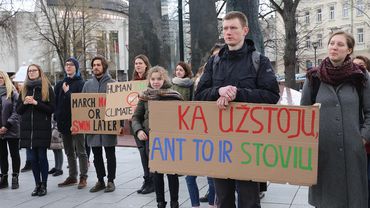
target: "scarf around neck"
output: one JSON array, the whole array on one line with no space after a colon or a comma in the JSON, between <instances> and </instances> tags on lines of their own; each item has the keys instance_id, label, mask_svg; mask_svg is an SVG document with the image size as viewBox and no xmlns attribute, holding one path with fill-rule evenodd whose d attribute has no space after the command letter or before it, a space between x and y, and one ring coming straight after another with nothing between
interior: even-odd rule
<instances>
[{"instance_id":1,"label":"scarf around neck","mask_svg":"<svg viewBox=\"0 0 370 208\"><path fill-rule=\"evenodd\" d=\"M361 87L365 86L366 82L365 69L361 68L356 65L352 63L352 60L349 55L348 55L340 66L334 66L330 61L329 57L325 58L319 67L311 69L306 76L311 80L312 76L316 76L323 82L335 86L337 86L343 83L348 82L356 86L361 86Z\"/></svg>"},{"instance_id":2,"label":"scarf around neck","mask_svg":"<svg viewBox=\"0 0 370 208\"><path fill-rule=\"evenodd\" d=\"M2 96L6 95L7 91L6 86L4 85L2 86L0 86L0 96Z\"/></svg>"},{"instance_id":3,"label":"scarf around neck","mask_svg":"<svg viewBox=\"0 0 370 208\"><path fill-rule=\"evenodd\" d=\"M139 95L139 99L144 101L153 100L171 100L169 99L176 100L183 100L181 94L174 90L167 88L169 89L158 89L148 88L148 89L144 91Z\"/></svg>"},{"instance_id":4,"label":"scarf around neck","mask_svg":"<svg viewBox=\"0 0 370 208\"><path fill-rule=\"evenodd\" d=\"M185 78L181 78L175 77L172 79L172 83L181 87L185 87L188 88L192 86L193 84L193 80L187 77Z\"/></svg>"},{"instance_id":5,"label":"scarf around neck","mask_svg":"<svg viewBox=\"0 0 370 208\"><path fill-rule=\"evenodd\" d=\"M38 86L41 86L42 85L41 78L34 80L29 80L28 78L25 84L26 86L32 89Z\"/></svg>"}]
</instances>

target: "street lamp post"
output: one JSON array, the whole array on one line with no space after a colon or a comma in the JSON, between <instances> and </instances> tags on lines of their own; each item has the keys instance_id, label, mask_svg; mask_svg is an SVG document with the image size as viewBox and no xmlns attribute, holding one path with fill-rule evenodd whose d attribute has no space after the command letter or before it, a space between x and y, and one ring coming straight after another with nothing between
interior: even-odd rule
<instances>
[{"instance_id":1,"label":"street lamp post","mask_svg":"<svg viewBox=\"0 0 370 208\"><path fill-rule=\"evenodd\" d=\"M312 42L312 45L314 49L314 65L316 68L317 64L316 65L317 61L316 63L317 60L316 55L317 55L316 51L317 53L317 49L319 44L316 40L315 42Z\"/></svg>"}]
</instances>

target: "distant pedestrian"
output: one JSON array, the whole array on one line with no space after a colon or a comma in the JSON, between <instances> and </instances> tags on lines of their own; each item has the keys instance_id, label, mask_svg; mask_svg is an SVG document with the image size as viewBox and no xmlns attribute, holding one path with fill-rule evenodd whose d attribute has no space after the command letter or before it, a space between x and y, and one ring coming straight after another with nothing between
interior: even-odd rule
<instances>
[{"instance_id":1,"label":"distant pedestrian","mask_svg":"<svg viewBox=\"0 0 370 208\"><path fill-rule=\"evenodd\" d=\"M49 81L39 65L34 64L30 64L27 70L27 77L23 88L20 94L17 104L17 113L21 116L20 129L21 146L30 148L31 156L32 169L36 185L34 190L31 195L34 196L43 196L47 194L47 188L48 170L49 166L47 156L47 149L50 145L51 135L51 116L54 111L55 105L55 96Z\"/></svg>"}]
</instances>

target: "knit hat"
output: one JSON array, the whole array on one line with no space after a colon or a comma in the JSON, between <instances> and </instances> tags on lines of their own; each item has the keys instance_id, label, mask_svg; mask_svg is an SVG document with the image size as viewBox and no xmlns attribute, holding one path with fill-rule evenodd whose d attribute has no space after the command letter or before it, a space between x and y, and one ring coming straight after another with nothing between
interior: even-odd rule
<instances>
[{"instance_id":1,"label":"knit hat","mask_svg":"<svg viewBox=\"0 0 370 208\"><path fill-rule=\"evenodd\" d=\"M79 68L79 63L77 59L73 57L68 58L65 62L65 63L68 62L72 62L74 65L76 69L76 75L79 76L80 75Z\"/></svg>"}]
</instances>

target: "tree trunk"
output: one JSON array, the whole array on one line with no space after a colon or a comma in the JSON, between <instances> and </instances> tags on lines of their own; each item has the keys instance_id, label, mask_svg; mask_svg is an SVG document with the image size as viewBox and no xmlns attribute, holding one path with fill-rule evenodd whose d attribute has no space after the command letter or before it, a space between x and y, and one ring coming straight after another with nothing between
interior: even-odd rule
<instances>
[{"instance_id":1,"label":"tree trunk","mask_svg":"<svg viewBox=\"0 0 370 208\"><path fill-rule=\"evenodd\" d=\"M284 55L283 60L284 58L285 76L285 85L290 88L297 89L298 87L295 78L295 73L297 65L297 42L296 19L296 10L300 1L301 0L283 0L283 7L279 6L281 1L270 0L270 3L274 6L276 10L282 17L284 22L285 30L285 40Z\"/></svg>"},{"instance_id":2,"label":"tree trunk","mask_svg":"<svg viewBox=\"0 0 370 208\"><path fill-rule=\"evenodd\" d=\"M147 55L150 61L151 65L160 65L166 68L169 66L169 54L165 54L164 50L166 47L163 41L162 23L161 10L161 0L153 0L149 1L145 0L137 0L133 1L130 1L129 8L129 15L130 13L129 22L129 58L130 62L128 75L130 80L134 69L133 64L133 60L136 55L141 54Z\"/></svg>"},{"instance_id":3,"label":"tree trunk","mask_svg":"<svg viewBox=\"0 0 370 208\"><path fill-rule=\"evenodd\" d=\"M247 38L253 40L255 44L256 50L263 54L264 54L264 48L262 31L261 30L258 17L259 17L259 0L227 0L227 6L226 8L228 12L231 11L238 11L242 12L247 16L248 22L249 32L246 37Z\"/></svg>"},{"instance_id":4,"label":"tree trunk","mask_svg":"<svg viewBox=\"0 0 370 208\"><path fill-rule=\"evenodd\" d=\"M199 67L206 62L209 55L209 51L218 40L217 17L216 13L215 2L214 0L190 0L189 3L190 12L191 46L191 61L192 69L193 73L196 73Z\"/></svg>"}]
</instances>

